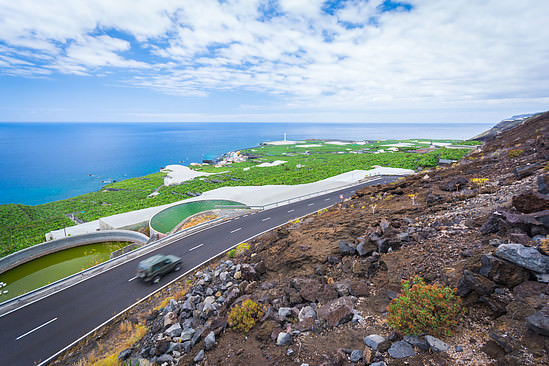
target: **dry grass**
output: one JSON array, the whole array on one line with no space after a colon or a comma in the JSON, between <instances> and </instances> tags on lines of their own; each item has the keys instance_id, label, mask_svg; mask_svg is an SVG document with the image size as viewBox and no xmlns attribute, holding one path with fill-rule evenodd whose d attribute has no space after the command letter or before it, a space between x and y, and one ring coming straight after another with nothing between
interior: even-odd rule
<instances>
[{"instance_id":1,"label":"dry grass","mask_svg":"<svg viewBox=\"0 0 549 366\"><path fill-rule=\"evenodd\" d=\"M170 296L163 299L159 305L154 308L154 310L160 310L160 309L165 307L169 304L172 299L176 299L175 298Z\"/></svg>"},{"instance_id":2,"label":"dry grass","mask_svg":"<svg viewBox=\"0 0 549 366\"><path fill-rule=\"evenodd\" d=\"M72 365L77 366L119 366L123 364L118 360L118 356L122 350L132 347L134 345L143 338L147 331L147 326L140 324L134 324L129 321L122 321L119 326L119 335L117 345L107 346L100 342L97 342L97 346L83 358Z\"/></svg>"}]
</instances>

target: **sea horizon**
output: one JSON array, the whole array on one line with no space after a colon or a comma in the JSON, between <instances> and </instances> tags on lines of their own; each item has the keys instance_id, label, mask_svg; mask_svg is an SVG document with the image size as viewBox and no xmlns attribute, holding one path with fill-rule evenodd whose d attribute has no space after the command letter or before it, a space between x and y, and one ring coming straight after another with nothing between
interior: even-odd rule
<instances>
[{"instance_id":1,"label":"sea horizon","mask_svg":"<svg viewBox=\"0 0 549 366\"><path fill-rule=\"evenodd\" d=\"M158 123L136 122L0 122L0 204L18 204L35 205L74 197L97 190L111 182L155 173L167 165L176 164L188 165L194 162L217 158L227 152L257 146L263 142L282 140L285 132L288 140L321 139L333 139L357 141L364 140L415 139L469 139L492 127L496 123L405 123L334 123L320 122L282 123L264 122L200 122L192 123L166 122Z\"/></svg>"}]
</instances>

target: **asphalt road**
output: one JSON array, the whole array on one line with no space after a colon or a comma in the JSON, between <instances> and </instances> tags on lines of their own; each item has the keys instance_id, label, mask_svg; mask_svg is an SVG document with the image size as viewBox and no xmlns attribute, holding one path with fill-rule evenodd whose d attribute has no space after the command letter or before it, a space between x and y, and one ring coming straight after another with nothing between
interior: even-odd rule
<instances>
[{"instance_id":1,"label":"asphalt road","mask_svg":"<svg viewBox=\"0 0 549 366\"><path fill-rule=\"evenodd\" d=\"M180 239L147 255L151 256L157 253L172 254L183 258L183 267L181 271L167 275L156 285L146 284L134 278L138 262L145 257L132 260L68 288L0 317L0 364L14 366L42 365L47 363L68 346L89 332L141 299L145 298L165 284L240 243L295 219L331 206L341 200L339 196L350 197L360 186L388 183L399 177L384 177L356 186L298 202L251 214L245 215Z\"/></svg>"}]
</instances>

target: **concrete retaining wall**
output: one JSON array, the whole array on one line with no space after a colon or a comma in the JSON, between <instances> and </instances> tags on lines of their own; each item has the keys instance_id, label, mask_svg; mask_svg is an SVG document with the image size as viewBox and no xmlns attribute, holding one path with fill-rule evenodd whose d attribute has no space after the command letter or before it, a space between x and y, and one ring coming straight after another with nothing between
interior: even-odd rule
<instances>
[{"instance_id":1,"label":"concrete retaining wall","mask_svg":"<svg viewBox=\"0 0 549 366\"><path fill-rule=\"evenodd\" d=\"M53 253L63 250L79 246L96 243L107 242L130 242L142 244L146 244L150 239L145 235L137 232L124 230L113 230L109 231L103 231L73 236L61 239L53 240L30 247L9 255L0 259L0 274L29 261Z\"/></svg>"}]
</instances>

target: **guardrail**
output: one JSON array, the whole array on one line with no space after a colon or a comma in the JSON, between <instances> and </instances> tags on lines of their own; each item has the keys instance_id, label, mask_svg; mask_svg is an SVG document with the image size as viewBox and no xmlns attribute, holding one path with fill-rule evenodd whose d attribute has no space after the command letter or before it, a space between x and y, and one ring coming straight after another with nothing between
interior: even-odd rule
<instances>
[{"instance_id":1,"label":"guardrail","mask_svg":"<svg viewBox=\"0 0 549 366\"><path fill-rule=\"evenodd\" d=\"M112 230L85 234L49 241L29 247L11 254L0 259L0 274L5 272L22 264L43 256L67 249L84 245L102 242L111 242L116 241L133 242L145 244L149 241L149 237L139 232L124 230Z\"/></svg>"},{"instance_id":2,"label":"guardrail","mask_svg":"<svg viewBox=\"0 0 549 366\"><path fill-rule=\"evenodd\" d=\"M145 245L135 250L112 259L44 286L0 303L0 316L33 302L40 298L46 297L57 292L97 275L107 270L144 255L170 244L197 231L221 222L226 218L219 218L208 222L202 223L169 236ZM74 236L73 238L77 239L79 236ZM88 235L90 234L84 234L80 236Z\"/></svg>"}]
</instances>

